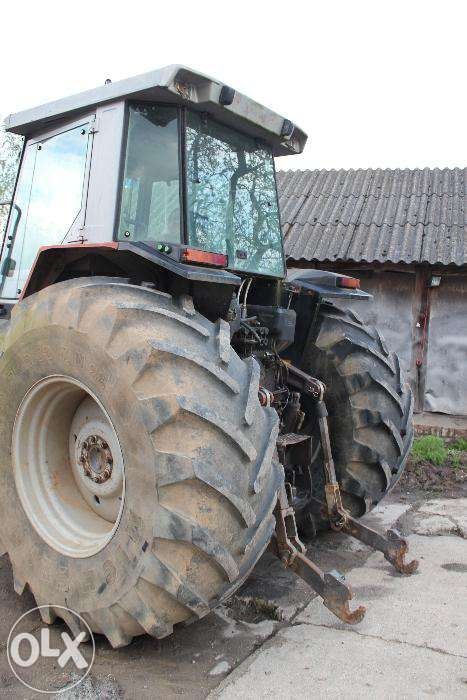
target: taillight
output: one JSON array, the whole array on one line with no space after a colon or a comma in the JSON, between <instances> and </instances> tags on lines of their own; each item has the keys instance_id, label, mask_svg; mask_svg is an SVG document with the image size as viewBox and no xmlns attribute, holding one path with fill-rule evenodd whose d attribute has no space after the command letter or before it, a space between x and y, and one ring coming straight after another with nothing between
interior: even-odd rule
<instances>
[{"instance_id":1,"label":"taillight","mask_svg":"<svg viewBox=\"0 0 467 700\"><path fill-rule=\"evenodd\" d=\"M218 267L227 267L228 263L228 256L224 254L203 251L203 250L188 248L182 249L180 258L182 262L195 264L208 265Z\"/></svg>"},{"instance_id":2,"label":"taillight","mask_svg":"<svg viewBox=\"0 0 467 700\"><path fill-rule=\"evenodd\" d=\"M337 280L337 286L347 288L351 288L356 289L360 288L360 279L347 276L340 276Z\"/></svg>"}]
</instances>

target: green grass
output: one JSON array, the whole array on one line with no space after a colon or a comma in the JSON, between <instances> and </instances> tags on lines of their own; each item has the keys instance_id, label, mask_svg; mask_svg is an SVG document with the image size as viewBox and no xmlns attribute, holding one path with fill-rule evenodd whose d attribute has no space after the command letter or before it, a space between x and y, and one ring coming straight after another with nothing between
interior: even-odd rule
<instances>
[{"instance_id":1,"label":"green grass","mask_svg":"<svg viewBox=\"0 0 467 700\"><path fill-rule=\"evenodd\" d=\"M459 450L452 449L448 449L448 454L451 464L454 469L458 469L460 466L460 461L461 457L460 452Z\"/></svg>"},{"instance_id":2,"label":"green grass","mask_svg":"<svg viewBox=\"0 0 467 700\"><path fill-rule=\"evenodd\" d=\"M459 438L453 443L447 446L441 437L427 435L415 439L413 445L411 455L412 461L416 464L424 462L429 462L437 466L442 466L449 460L450 465L455 469L460 467L461 451L467 451L467 440L464 438Z\"/></svg>"},{"instance_id":3,"label":"green grass","mask_svg":"<svg viewBox=\"0 0 467 700\"><path fill-rule=\"evenodd\" d=\"M456 441L451 444L451 449L458 451L467 451L467 438L459 437Z\"/></svg>"},{"instance_id":4,"label":"green grass","mask_svg":"<svg viewBox=\"0 0 467 700\"><path fill-rule=\"evenodd\" d=\"M448 451L442 438L435 436L428 435L415 439L413 444L411 456L413 461L417 463L428 461L440 467L446 460L448 456Z\"/></svg>"}]
</instances>

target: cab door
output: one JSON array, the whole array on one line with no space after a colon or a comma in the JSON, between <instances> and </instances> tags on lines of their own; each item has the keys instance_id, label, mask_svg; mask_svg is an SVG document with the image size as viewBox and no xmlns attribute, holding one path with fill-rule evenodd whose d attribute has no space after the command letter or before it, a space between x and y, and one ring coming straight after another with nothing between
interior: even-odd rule
<instances>
[{"instance_id":1,"label":"cab door","mask_svg":"<svg viewBox=\"0 0 467 700\"><path fill-rule=\"evenodd\" d=\"M39 248L48 245L59 245L78 237L84 221L88 173L91 154L92 124L93 115L78 120L29 140L26 144L7 229L0 265L0 300L14 300L18 298L27 280Z\"/></svg>"}]
</instances>

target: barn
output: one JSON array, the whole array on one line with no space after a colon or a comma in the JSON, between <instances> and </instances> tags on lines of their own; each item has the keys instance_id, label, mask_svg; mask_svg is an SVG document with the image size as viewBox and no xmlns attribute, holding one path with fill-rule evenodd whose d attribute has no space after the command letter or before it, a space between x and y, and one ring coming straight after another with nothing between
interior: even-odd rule
<instances>
[{"instance_id":1,"label":"barn","mask_svg":"<svg viewBox=\"0 0 467 700\"><path fill-rule=\"evenodd\" d=\"M398 352L404 372L414 391L418 432L434 432L443 435L467 434L467 169L426 169L406 170L368 169L364 170L328 170L286 171L278 173L278 187L288 267L318 268L347 273L361 278L361 288L373 294L372 301L349 304L363 320L377 326L391 347Z\"/></svg>"}]
</instances>

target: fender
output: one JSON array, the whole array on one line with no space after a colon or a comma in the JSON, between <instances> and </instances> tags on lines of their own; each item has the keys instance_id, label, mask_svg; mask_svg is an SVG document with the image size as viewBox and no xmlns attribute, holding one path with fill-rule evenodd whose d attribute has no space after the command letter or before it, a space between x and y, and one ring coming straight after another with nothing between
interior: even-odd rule
<instances>
[{"instance_id":1,"label":"fender","mask_svg":"<svg viewBox=\"0 0 467 700\"><path fill-rule=\"evenodd\" d=\"M287 289L296 293L308 294L313 293L317 294L323 298L330 298L353 299L368 300L372 299L372 295L359 289L359 280L355 278L333 272L317 269L297 269L288 270L286 279L284 283Z\"/></svg>"},{"instance_id":2,"label":"fender","mask_svg":"<svg viewBox=\"0 0 467 700\"><path fill-rule=\"evenodd\" d=\"M66 279L99 275L130 281L134 284L146 283L176 296L187 294L192 297L196 308L213 322L227 313L231 300L233 291L241 284L241 278L225 269L218 269L183 263L173 257L166 255L143 243L134 243L111 241L99 243L77 243L46 247L39 249L35 262L20 297L20 301L46 287Z\"/></svg>"},{"instance_id":3,"label":"fender","mask_svg":"<svg viewBox=\"0 0 467 700\"><path fill-rule=\"evenodd\" d=\"M74 243L57 246L45 246L40 248L21 295L20 300L58 281L66 270L71 266L86 257L99 258L101 262L120 269L124 277L141 274L143 270L154 270L158 268L175 277L190 283L210 283L234 288L240 286L241 278L224 269L217 269L182 263L175 259L161 253L152 247L143 243L132 243L111 241L99 243ZM109 274L117 276L115 270L109 268ZM107 274L104 270L98 274Z\"/></svg>"}]
</instances>

